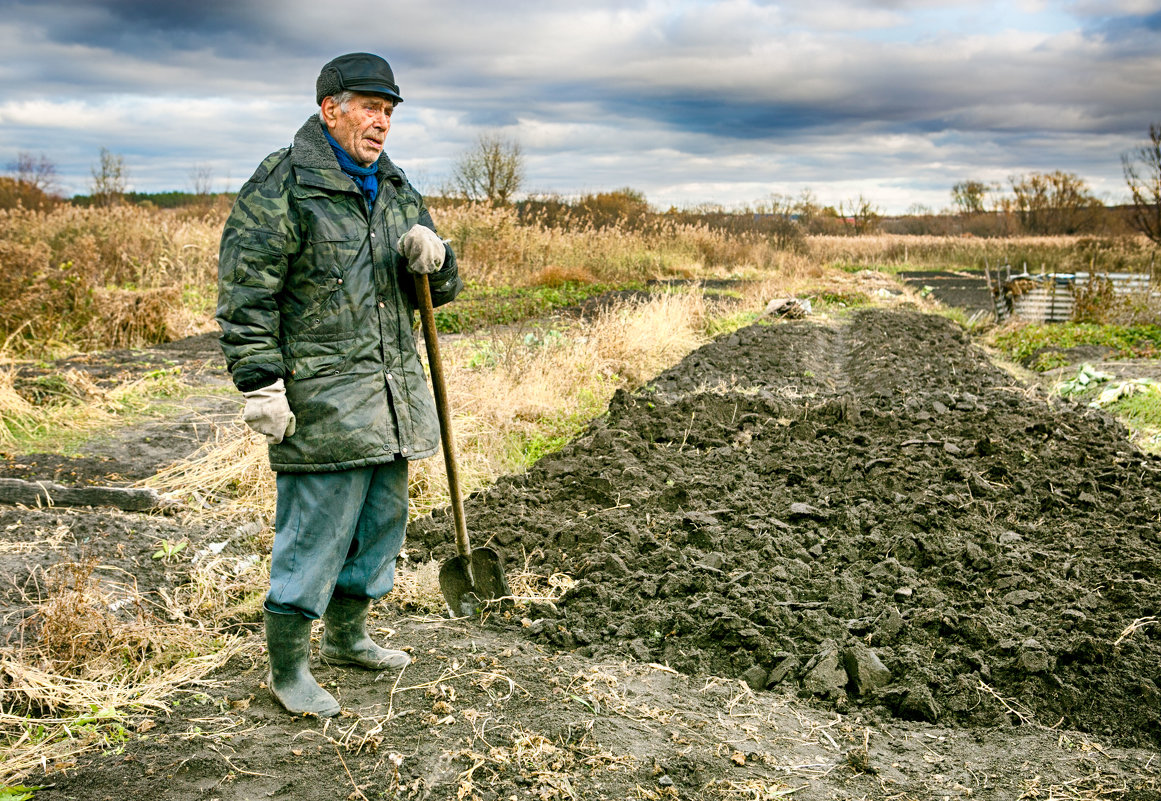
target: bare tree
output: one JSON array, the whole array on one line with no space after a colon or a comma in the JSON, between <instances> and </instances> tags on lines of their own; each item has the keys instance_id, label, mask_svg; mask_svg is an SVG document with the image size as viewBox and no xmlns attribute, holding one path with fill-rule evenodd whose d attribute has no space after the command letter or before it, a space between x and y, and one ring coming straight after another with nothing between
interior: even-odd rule
<instances>
[{"instance_id":1,"label":"bare tree","mask_svg":"<svg viewBox=\"0 0 1161 801\"><path fill-rule=\"evenodd\" d=\"M877 207L861 193L856 199L840 202L837 212L845 224L852 228L854 234L858 235L873 232L878 225L881 216Z\"/></svg>"},{"instance_id":2,"label":"bare tree","mask_svg":"<svg viewBox=\"0 0 1161 801\"><path fill-rule=\"evenodd\" d=\"M98 205L107 206L115 205L120 202L127 189L128 172L122 156L111 152L102 146L98 164L92 167L91 196Z\"/></svg>"},{"instance_id":3,"label":"bare tree","mask_svg":"<svg viewBox=\"0 0 1161 801\"><path fill-rule=\"evenodd\" d=\"M1013 176L1009 178L1014 194L1014 207L1025 232L1035 234L1075 234L1093 226L1098 212L1102 205L1090 192L1085 181L1077 175L1057 170L1051 173L1031 173L1020 176Z\"/></svg>"},{"instance_id":4,"label":"bare tree","mask_svg":"<svg viewBox=\"0 0 1161 801\"><path fill-rule=\"evenodd\" d=\"M793 206L793 213L798 221L804 228L808 228L813 221L821 212L821 208L815 195L812 190L808 188L803 188Z\"/></svg>"},{"instance_id":5,"label":"bare tree","mask_svg":"<svg viewBox=\"0 0 1161 801\"><path fill-rule=\"evenodd\" d=\"M803 240L804 228L797 218L798 203L790 196L771 192L767 201L756 205L754 212L763 218L763 227L777 248L790 249L800 246Z\"/></svg>"},{"instance_id":6,"label":"bare tree","mask_svg":"<svg viewBox=\"0 0 1161 801\"><path fill-rule=\"evenodd\" d=\"M953 204L959 213L966 216L985 213L985 202L988 192L993 188L979 180L966 180L955 184L952 188L951 193Z\"/></svg>"},{"instance_id":7,"label":"bare tree","mask_svg":"<svg viewBox=\"0 0 1161 801\"><path fill-rule=\"evenodd\" d=\"M205 164L195 164L190 170L189 176L193 189L194 194L200 196L206 196L210 194L212 186L213 177L212 166Z\"/></svg>"},{"instance_id":8,"label":"bare tree","mask_svg":"<svg viewBox=\"0 0 1161 801\"><path fill-rule=\"evenodd\" d=\"M496 134L483 134L479 138L475 147L463 155L455 166L452 179L455 189L470 200L485 201L495 204L507 204L521 187L524 176L523 156L519 143Z\"/></svg>"},{"instance_id":9,"label":"bare tree","mask_svg":"<svg viewBox=\"0 0 1161 801\"><path fill-rule=\"evenodd\" d=\"M1123 173L1131 194L1133 206L1130 219L1134 227L1155 243L1161 245L1161 123L1149 126L1149 142L1122 156Z\"/></svg>"},{"instance_id":10,"label":"bare tree","mask_svg":"<svg viewBox=\"0 0 1161 801\"><path fill-rule=\"evenodd\" d=\"M57 186L57 172L56 165L43 153L36 155L26 151L22 151L17 154L16 160L8 164L8 170L17 181L25 184L46 194L54 194Z\"/></svg>"}]
</instances>

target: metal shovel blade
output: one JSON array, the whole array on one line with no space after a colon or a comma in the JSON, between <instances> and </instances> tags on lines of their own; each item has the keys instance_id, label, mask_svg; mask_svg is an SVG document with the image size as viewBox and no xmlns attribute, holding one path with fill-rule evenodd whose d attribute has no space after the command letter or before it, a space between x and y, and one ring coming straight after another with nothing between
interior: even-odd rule
<instances>
[{"instance_id":1,"label":"metal shovel blade","mask_svg":"<svg viewBox=\"0 0 1161 801\"><path fill-rule=\"evenodd\" d=\"M507 597L511 594L498 553L490 548L478 547L471 551L471 570L469 574L463 557L458 555L447 560L441 566L439 576L440 587L452 617L469 617L477 613L485 601L496 600Z\"/></svg>"},{"instance_id":2,"label":"metal shovel blade","mask_svg":"<svg viewBox=\"0 0 1161 801\"><path fill-rule=\"evenodd\" d=\"M458 468L446 388L444 381L428 278L424 275L417 275L415 282L439 423L454 523L457 555L441 565L439 581L451 617L469 617L477 613L485 603L511 595L498 553L485 547L472 549L466 525L458 474Z\"/></svg>"}]
</instances>

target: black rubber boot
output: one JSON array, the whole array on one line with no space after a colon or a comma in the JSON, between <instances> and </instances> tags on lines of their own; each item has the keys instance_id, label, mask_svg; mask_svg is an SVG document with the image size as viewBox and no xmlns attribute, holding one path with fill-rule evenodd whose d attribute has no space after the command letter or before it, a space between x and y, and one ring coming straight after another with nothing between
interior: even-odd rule
<instances>
[{"instance_id":1,"label":"black rubber boot","mask_svg":"<svg viewBox=\"0 0 1161 801\"><path fill-rule=\"evenodd\" d=\"M332 717L340 712L340 706L333 696L321 687L314 678L309 669L311 621L300 614L283 615L265 611L265 627L270 668L268 685L275 699L290 712L296 715L307 714L322 717Z\"/></svg>"},{"instance_id":2,"label":"black rubber boot","mask_svg":"<svg viewBox=\"0 0 1161 801\"><path fill-rule=\"evenodd\" d=\"M402 651L382 648L372 641L366 631L366 622L371 600L333 596L324 614L324 629L320 652L321 658L330 663L352 664L370 669L403 668L411 662L410 657Z\"/></svg>"}]
</instances>

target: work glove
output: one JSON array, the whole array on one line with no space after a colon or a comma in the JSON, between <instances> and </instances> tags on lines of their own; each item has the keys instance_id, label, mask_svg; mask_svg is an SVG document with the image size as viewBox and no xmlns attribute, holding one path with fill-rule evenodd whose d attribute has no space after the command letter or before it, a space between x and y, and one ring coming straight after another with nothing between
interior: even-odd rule
<instances>
[{"instance_id":1,"label":"work glove","mask_svg":"<svg viewBox=\"0 0 1161 801\"><path fill-rule=\"evenodd\" d=\"M278 444L286 437L293 435L296 429L296 419L288 404L283 378L279 378L272 384L263 388L243 393L246 401L243 413L244 422L253 430L265 436L268 444Z\"/></svg>"},{"instance_id":2,"label":"work glove","mask_svg":"<svg viewBox=\"0 0 1161 801\"><path fill-rule=\"evenodd\" d=\"M445 244L435 232L423 225L415 224L399 240L399 251L408 261L408 268L412 273L428 275L437 271L443 266L445 254Z\"/></svg>"}]
</instances>

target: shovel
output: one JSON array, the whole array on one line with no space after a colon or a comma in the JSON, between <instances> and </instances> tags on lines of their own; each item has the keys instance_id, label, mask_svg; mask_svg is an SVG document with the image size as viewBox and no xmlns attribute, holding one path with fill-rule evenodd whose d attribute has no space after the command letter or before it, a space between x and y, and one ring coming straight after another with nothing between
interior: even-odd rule
<instances>
[{"instance_id":1,"label":"shovel","mask_svg":"<svg viewBox=\"0 0 1161 801\"><path fill-rule=\"evenodd\" d=\"M457 555L440 565L439 583L451 617L469 617L479 611L484 601L501 599L511 594L497 551L484 547L472 549L467 532L459 483L451 420L443 374L428 276L418 273L414 277L419 302L421 319L440 427L442 445L456 534Z\"/></svg>"}]
</instances>

